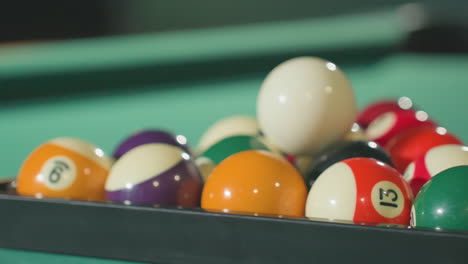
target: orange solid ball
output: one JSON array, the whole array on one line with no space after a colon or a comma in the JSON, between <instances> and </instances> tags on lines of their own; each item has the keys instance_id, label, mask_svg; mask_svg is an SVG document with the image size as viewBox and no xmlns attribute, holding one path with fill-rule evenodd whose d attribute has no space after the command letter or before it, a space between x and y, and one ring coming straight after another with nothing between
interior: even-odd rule
<instances>
[{"instance_id":1,"label":"orange solid ball","mask_svg":"<svg viewBox=\"0 0 468 264\"><path fill-rule=\"evenodd\" d=\"M202 195L201 205L203 209L210 210L219 210L225 212L247 212L257 214L264 214L290 216L304 216L305 210L305 203L307 196L307 190L303 179L299 173L288 161L281 157L269 152L256 150L250 150L237 153L229 157L223 161L214 169L205 185Z\"/></svg>"}]
</instances>

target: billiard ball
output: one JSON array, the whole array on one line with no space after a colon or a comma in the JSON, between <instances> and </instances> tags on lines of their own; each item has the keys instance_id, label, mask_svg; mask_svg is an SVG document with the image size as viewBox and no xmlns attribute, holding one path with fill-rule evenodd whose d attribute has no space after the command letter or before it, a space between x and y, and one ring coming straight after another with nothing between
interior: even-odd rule
<instances>
[{"instance_id":1,"label":"billiard ball","mask_svg":"<svg viewBox=\"0 0 468 264\"><path fill-rule=\"evenodd\" d=\"M306 155L283 154L284 158L294 165L303 176L310 167L312 163L314 160L314 156Z\"/></svg>"},{"instance_id":2,"label":"billiard ball","mask_svg":"<svg viewBox=\"0 0 468 264\"><path fill-rule=\"evenodd\" d=\"M241 135L255 136L259 134L259 126L257 120L249 116L238 115L225 118L218 121L206 130L202 136L199 142L197 149L198 153L201 153L205 151L214 144L227 137Z\"/></svg>"},{"instance_id":3,"label":"billiard ball","mask_svg":"<svg viewBox=\"0 0 468 264\"><path fill-rule=\"evenodd\" d=\"M395 224L408 225L410 220L410 214L412 198L411 190L399 172L392 167L380 161L369 158L352 158L336 163L323 172L314 183L309 192L306 204L306 216L312 218L335 219L362 222Z\"/></svg>"},{"instance_id":4,"label":"billiard ball","mask_svg":"<svg viewBox=\"0 0 468 264\"><path fill-rule=\"evenodd\" d=\"M296 161L296 156L291 154L287 154L286 156L285 154L285 158L292 164L294 164Z\"/></svg>"},{"instance_id":5,"label":"billiard ball","mask_svg":"<svg viewBox=\"0 0 468 264\"><path fill-rule=\"evenodd\" d=\"M202 180L198 170L190 155L179 147L162 143L151 143L138 146L125 153L120 159L116 161L110 172L105 185L106 195L107 200L117 202L122 202L126 204L155 204L164 205L195 206L199 205L199 201L202 185Z\"/></svg>"},{"instance_id":6,"label":"billiard ball","mask_svg":"<svg viewBox=\"0 0 468 264\"><path fill-rule=\"evenodd\" d=\"M423 228L457 230L468 230L468 197L466 193L466 188L468 185L468 166L458 166L447 169L441 172L436 175L422 187L414 202L411 214L411 226L418 228Z\"/></svg>"},{"instance_id":7,"label":"billiard ball","mask_svg":"<svg viewBox=\"0 0 468 264\"><path fill-rule=\"evenodd\" d=\"M395 136L404 131L414 127L425 126L431 126L435 127L437 125L432 121L430 120L426 112L422 111L404 110L397 111L393 111L387 112L381 115L371 122L366 130L366 134L370 140L374 141L384 147L390 139Z\"/></svg>"},{"instance_id":8,"label":"billiard ball","mask_svg":"<svg viewBox=\"0 0 468 264\"><path fill-rule=\"evenodd\" d=\"M449 145L443 145L432 148L424 154L408 165L408 166L403 176L410 185L415 195L418 193L422 186L434 176L444 170L454 167L464 165L468 165L468 147L459 145L447 144Z\"/></svg>"},{"instance_id":9,"label":"billiard ball","mask_svg":"<svg viewBox=\"0 0 468 264\"><path fill-rule=\"evenodd\" d=\"M0 180L0 192L3 193L9 194L13 194L17 193L16 190L16 179L14 178L7 179L9 178Z\"/></svg>"},{"instance_id":10,"label":"billiard ball","mask_svg":"<svg viewBox=\"0 0 468 264\"><path fill-rule=\"evenodd\" d=\"M401 97L397 100L383 100L375 102L371 104L366 107L358 114L357 119L357 123L364 128L367 128L371 122L381 115L387 112L393 112L401 110L407 110L412 108L413 104L411 99L407 97Z\"/></svg>"},{"instance_id":11,"label":"billiard ball","mask_svg":"<svg viewBox=\"0 0 468 264\"><path fill-rule=\"evenodd\" d=\"M112 165L112 161L101 149L90 143L76 138L60 137L49 141L41 145L30 154L23 163L18 174L17 183L17 193L24 196L33 196L39 198L58 198L95 201L104 201L104 185L110 169Z\"/></svg>"},{"instance_id":12,"label":"billiard ball","mask_svg":"<svg viewBox=\"0 0 468 264\"><path fill-rule=\"evenodd\" d=\"M160 130L155 130L151 129L137 132L133 134L121 142L115 150L113 155L115 159L119 159L123 154L136 147L144 144L153 143L163 143L171 145L180 147L186 152L191 153L187 145L187 139L182 135L176 135L166 131Z\"/></svg>"},{"instance_id":13,"label":"billiard ball","mask_svg":"<svg viewBox=\"0 0 468 264\"><path fill-rule=\"evenodd\" d=\"M210 159L206 157L200 156L202 157L198 157L195 159L195 163L199 171L204 182L206 182L209 176L213 170L217 165L218 164L214 162Z\"/></svg>"},{"instance_id":14,"label":"billiard ball","mask_svg":"<svg viewBox=\"0 0 468 264\"><path fill-rule=\"evenodd\" d=\"M396 168L403 174L409 164L434 147L447 144L463 145L463 143L455 136L448 132L445 128L441 127L424 126L410 129L392 138L385 147L391 158Z\"/></svg>"},{"instance_id":15,"label":"billiard ball","mask_svg":"<svg viewBox=\"0 0 468 264\"><path fill-rule=\"evenodd\" d=\"M293 164L303 176L304 177L311 167L311 165L315 160L315 156L307 155L297 155L299 156L294 156L294 160Z\"/></svg>"},{"instance_id":16,"label":"billiard ball","mask_svg":"<svg viewBox=\"0 0 468 264\"><path fill-rule=\"evenodd\" d=\"M203 209L232 213L242 212L254 214L262 214L292 216L303 216L306 196L307 192L305 184L300 174L287 160L280 156L270 152L258 150L249 150L234 154L224 160L215 168L205 184L203 191L201 205Z\"/></svg>"},{"instance_id":17,"label":"billiard ball","mask_svg":"<svg viewBox=\"0 0 468 264\"><path fill-rule=\"evenodd\" d=\"M262 138L253 136L241 135L231 136L223 139L215 143L202 153L200 155L195 161L196 161L197 166L202 174L202 178L206 181L209 175L216 165L229 156L242 151L255 149L260 150L270 150L268 146L263 143Z\"/></svg>"},{"instance_id":18,"label":"billiard ball","mask_svg":"<svg viewBox=\"0 0 468 264\"><path fill-rule=\"evenodd\" d=\"M242 151L255 149L262 150L269 150L257 137L251 136L241 136L232 136L225 138L209 147L206 151L201 154L200 153L200 157L205 157L211 159L215 164L219 163L226 158L231 155Z\"/></svg>"},{"instance_id":19,"label":"billiard ball","mask_svg":"<svg viewBox=\"0 0 468 264\"><path fill-rule=\"evenodd\" d=\"M329 167L338 162L348 159L357 157L372 158L379 160L391 166L393 166L389 155L377 144L371 141L345 141L334 145L333 145L316 156L315 160L309 168L305 177L309 188L313 185L314 181Z\"/></svg>"},{"instance_id":20,"label":"billiard ball","mask_svg":"<svg viewBox=\"0 0 468 264\"><path fill-rule=\"evenodd\" d=\"M369 140L367 135L366 135L365 131L359 124L355 123L354 122L351 128L348 132L343 139L343 140L348 141L355 141L353 140L360 141L367 141Z\"/></svg>"},{"instance_id":21,"label":"billiard ball","mask_svg":"<svg viewBox=\"0 0 468 264\"><path fill-rule=\"evenodd\" d=\"M267 138L282 151L289 154L314 154L329 145L343 138L352 126L357 113L355 98L351 85L344 73L334 64L328 61L313 57L298 57L282 63L272 70L262 83L257 100L257 115L261 129Z\"/></svg>"}]
</instances>

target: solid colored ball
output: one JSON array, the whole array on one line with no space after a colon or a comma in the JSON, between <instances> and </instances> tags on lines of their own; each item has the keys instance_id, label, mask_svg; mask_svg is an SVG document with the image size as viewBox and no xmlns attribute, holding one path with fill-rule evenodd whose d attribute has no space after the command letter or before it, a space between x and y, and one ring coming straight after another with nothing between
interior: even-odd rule
<instances>
[{"instance_id":1,"label":"solid colored ball","mask_svg":"<svg viewBox=\"0 0 468 264\"><path fill-rule=\"evenodd\" d=\"M411 190L399 172L390 166L380 161L368 158L352 158L337 163L330 167L321 174L315 182L310 191L307 199L306 208L306 216L314 218L335 219L351 221L408 225L410 220L410 214L412 198Z\"/></svg>"},{"instance_id":2,"label":"solid colored ball","mask_svg":"<svg viewBox=\"0 0 468 264\"><path fill-rule=\"evenodd\" d=\"M17 180L17 190L18 194L26 196L33 196L39 198L59 198L94 201L104 201L104 185L110 169L112 165L112 160L99 148L94 145L82 140L75 138L61 137L49 141L36 148L26 159L20 169Z\"/></svg>"},{"instance_id":3,"label":"solid colored ball","mask_svg":"<svg viewBox=\"0 0 468 264\"><path fill-rule=\"evenodd\" d=\"M163 143L175 146L182 148L186 152L190 153L189 149L187 145L187 140L184 136L180 135L176 135L162 130L144 130L133 134L120 143L116 149L113 155L115 159L119 159L123 155L130 150L136 147L144 144L155 143Z\"/></svg>"},{"instance_id":4,"label":"solid colored ball","mask_svg":"<svg viewBox=\"0 0 468 264\"><path fill-rule=\"evenodd\" d=\"M243 135L255 136L259 134L259 126L257 121L254 117L238 115L222 119L218 121L208 128L202 136L199 142L198 147L198 152L200 153L205 151L214 144L220 141L225 138L232 136Z\"/></svg>"},{"instance_id":5,"label":"solid colored ball","mask_svg":"<svg viewBox=\"0 0 468 264\"><path fill-rule=\"evenodd\" d=\"M407 97L401 97L396 100L383 100L375 102L367 106L358 114L357 119L357 123L364 128L368 128L369 124L381 115L387 112L392 112L402 110L407 110L412 108L413 104L411 99Z\"/></svg>"},{"instance_id":6,"label":"solid colored ball","mask_svg":"<svg viewBox=\"0 0 468 264\"><path fill-rule=\"evenodd\" d=\"M366 158L373 158L383 162L393 167L393 164L389 155L379 146L375 142L367 141L347 141L333 145L316 156L315 162L310 167L306 174L306 182L310 188L318 177L328 168L336 163L347 159L359 157Z\"/></svg>"},{"instance_id":7,"label":"solid colored ball","mask_svg":"<svg viewBox=\"0 0 468 264\"><path fill-rule=\"evenodd\" d=\"M184 151L179 147L161 143L152 143L138 146L125 154L116 162L110 172L105 186L106 192L106 197L109 201L122 202L126 204L155 204L166 205L195 206L199 205L199 200L202 187L202 180L199 172L194 162L188 153Z\"/></svg>"},{"instance_id":8,"label":"solid colored ball","mask_svg":"<svg viewBox=\"0 0 468 264\"><path fill-rule=\"evenodd\" d=\"M409 164L434 147L447 144L463 145L463 143L455 136L448 132L445 128L439 127L424 126L407 130L393 138L388 143L385 147L389 154L396 168L403 174Z\"/></svg>"},{"instance_id":9,"label":"solid colored ball","mask_svg":"<svg viewBox=\"0 0 468 264\"><path fill-rule=\"evenodd\" d=\"M231 213L244 212L255 214L263 214L293 216L304 216L304 209L307 192L305 184L301 176L298 172L287 160L282 157L267 151L250 150L234 154L223 161L215 168L205 184L202 196L201 206L205 209Z\"/></svg>"},{"instance_id":10,"label":"solid colored ball","mask_svg":"<svg viewBox=\"0 0 468 264\"><path fill-rule=\"evenodd\" d=\"M423 186L415 200L411 214L411 226L417 227L441 229L468 230L468 197L466 193L466 188L468 185L468 166L457 166L443 171L435 176Z\"/></svg>"},{"instance_id":11,"label":"solid colored ball","mask_svg":"<svg viewBox=\"0 0 468 264\"><path fill-rule=\"evenodd\" d=\"M281 150L289 154L313 154L344 137L351 128L356 116L356 106L355 97L349 81L342 71L334 64L328 61L313 57L298 57L281 63L268 74L261 87L257 100L257 114L261 129L265 135Z\"/></svg>"},{"instance_id":12,"label":"solid colored ball","mask_svg":"<svg viewBox=\"0 0 468 264\"><path fill-rule=\"evenodd\" d=\"M404 110L395 111L387 112L381 115L371 122L366 130L366 134L370 140L374 141L384 147L390 139L403 132L411 128L422 126L430 126L434 127L437 125L432 121L430 120L428 115L423 111Z\"/></svg>"},{"instance_id":13,"label":"solid colored ball","mask_svg":"<svg viewBox=\"0 0 468 264\"><path fill-rule=\"evenodd\" d=\"M415 195L416 195L424 184L437 174L449 168L464 165L468 165L468 147L465 146L449 144L450 145L443 145L432 148L414 161L408 166L403 176L410 185Z\"/></svg>"}]
</instances>

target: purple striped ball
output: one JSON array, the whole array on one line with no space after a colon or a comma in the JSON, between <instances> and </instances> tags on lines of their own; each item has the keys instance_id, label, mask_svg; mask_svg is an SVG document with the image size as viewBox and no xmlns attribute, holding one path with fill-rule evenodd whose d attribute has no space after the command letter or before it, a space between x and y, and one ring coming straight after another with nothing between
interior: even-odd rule
<instances>
[{"instance_id":1,"label":"purple striped ball","mask_svg":"<svg viewBox=\"0 0 468 264\"><path fill-rule=\"evenodd\" d=\"M199 205L202 186L202 179L196 166L190 155L179 147L167 144L159 143L152 143L138 146L132 149L126 153L115 163L110 172L105 185L107 200L129 204L149 204L170 205L194 207Z\"/></svg>"},{"instance_id":2,"label":"purple striped ball","mask_svg":"<svg viewBox=\"0 0 468 264\"><path fill-rule=\"evenodd\" d=\"M190 153L189 149L187 145L187 141L185 137L181 135L175 135L171 133L161 130L144 130L133 134L124 140L116 149L113 155L114 159L118 159L127 152L134 148L144 144L155 143L163 143L182 148L186 152Z\"/></svg>"}]
</instances>

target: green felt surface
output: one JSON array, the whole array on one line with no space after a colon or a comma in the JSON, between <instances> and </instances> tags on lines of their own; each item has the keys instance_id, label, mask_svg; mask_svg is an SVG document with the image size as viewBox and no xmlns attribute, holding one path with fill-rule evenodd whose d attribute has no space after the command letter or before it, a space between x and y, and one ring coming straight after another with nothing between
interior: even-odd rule
<instances>
[{"instance_id":1,"label":"green felt surface","mask_svg":"<svg viewBox=\"0 0 468 264\"><path fill-rule=\"evenodd\" d=\"M137 264L142 262L131 262L118 260L114 260L95 258L75 256L58 254L51 254L47 253L26 251L6 249L0 249L0 260L2 263L17 264L47 263L48 264L62 264L64 263L71 264L127 264L133 263Z\"/></svg>"},{"instance_id":2,"label":"green felt surface","mask_svg":"<svg viewBox=\"0 0 468 264\"><path fill-rule=\"evenodd\" d=\"M95 143L110 153L120 140L136 130L153 127L166 129L186 135L193 146L207 127L218 119L229 115L240 114L255 115L256 94L265 75L258 75L220 80L209 80L196 83L171 84L155 89L139 90L133 93L131 89L113 94L108 92L89 95L45 99L20 102L2 109L0 113L0 129L4 136L0 138L0 156L2 160L1 177L10 177L15 175L22 161L31 150L43 142L58 136L72 136L82 138ZM468 59L457 56L394 55L383 59L367 66L355 67L351 65L344 69L351 79L360 106L380 98L389 97L408 96L412 98L417 106L427 111L434 119L466 141L468 140L466 106L468 76L465 71L468 67Z\"/></svg>"},{"instance_id":3,"label":"green felt surface","mask_svg":"<svg viewBox=\"0 0 468 264\"><path fill-rule=\"evenodd\" d=\"M248 56L258 56L264 54L274 54L291 50L327 50L345 47L350 48L362 46L391 46L396 44L405 36L406 26L400 13L389 10L384 11L319 19L307 19L276 23L265 23L246 26L233 26L229 27L176 32L107 38L41 45L21 46L0 51L0 79L7 79L19 76L32 75L47 73L61 73L102 69L111 69L129 65L166 64L186 63L214 58ZM6 88L0 86L0 91ZM358 38L355 33L360 33Z\"/></svg>"}]
</instances>

